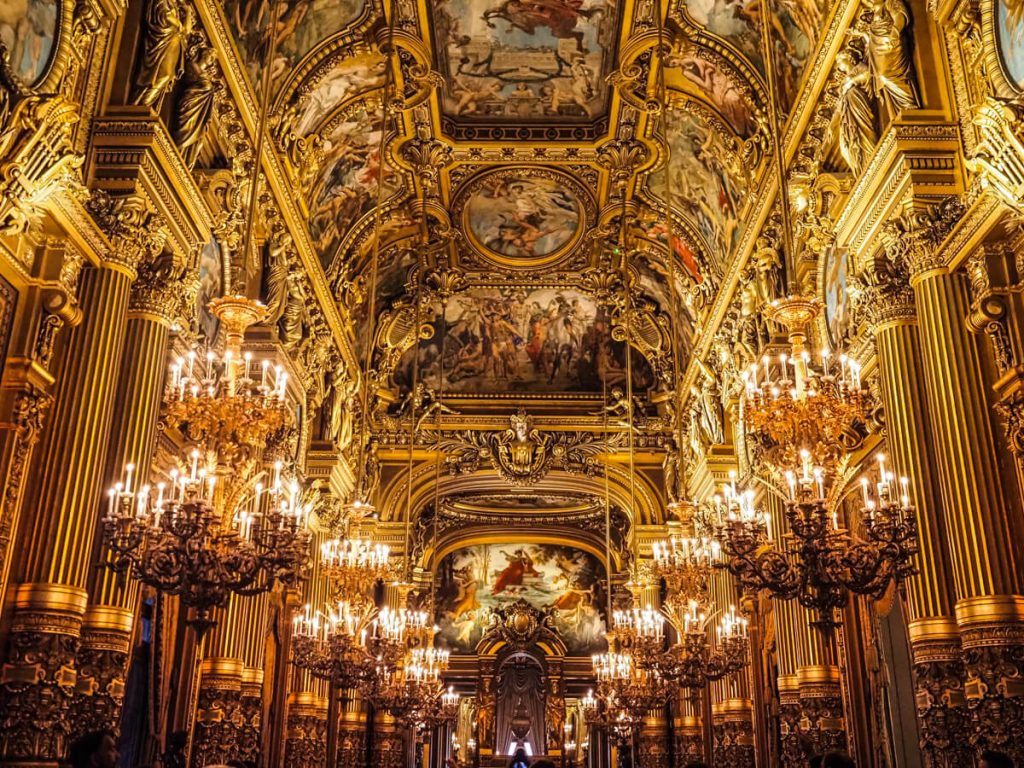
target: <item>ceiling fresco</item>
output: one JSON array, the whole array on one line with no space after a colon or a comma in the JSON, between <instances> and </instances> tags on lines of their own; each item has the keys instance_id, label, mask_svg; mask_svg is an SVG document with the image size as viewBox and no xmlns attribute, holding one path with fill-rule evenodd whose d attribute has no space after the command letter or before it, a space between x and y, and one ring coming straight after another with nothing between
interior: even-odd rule
<instances>
[{"instance_id":1,"label":"ceiling fresco","mask_svg":"<svg viewBox=\"0 0 1024 768\"><path fill-rule=\"evenodd\" d=\"M438 0L430 4L436 66L446 81L441 94L442 111L456 126L517 123L590 123L608 112L610 97L607 76L615 65L619 16L624 3L611 0Z\"/></svg>"}]
</instances>

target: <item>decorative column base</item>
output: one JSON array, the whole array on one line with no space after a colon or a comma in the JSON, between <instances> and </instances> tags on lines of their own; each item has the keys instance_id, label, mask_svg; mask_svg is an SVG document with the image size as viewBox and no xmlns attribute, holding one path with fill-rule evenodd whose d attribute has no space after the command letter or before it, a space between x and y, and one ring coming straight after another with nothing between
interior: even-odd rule
<instances>
[{"instance_id":1,"label":"decorative column base","mask_svg":"<svg viewBox=\"0 0 1024 768\"><path fill-rule=\"evenodd\" d=\"M262 764L262 731L263 685L264 676L262 669L247 667L243 669L240 694L240 703L241 723L237 755L237 759L257 765Z\"/></svg>"},{"instance_id":2,"label":"decorative column base","mask_svg":"<svg viewBox=\"0 0 1024 768\"><path fill-rule=\"evenodd\" d=\"M645 768L669 768L669 753L667 739L667 724L663 716L649 716L645 718L640 731L638 754L638 763Z\"/></svg>"},{"instance_id":3,"label":"decorative column base","mask_svg":"<svg viewBox=\"0 0 1024 768\"><path fill-rule=\"evenodd\" d=\"M70 714L77 680L76 659L79 648L82 620L87 604L87 592L60 584L20 584L15 592L13 620L9 640L7 660L0 674L0 766L54 766L65 758L69 739L72 735Z\"/></svg>"},{"instance_id":4,"label":"decorative column base","mask_svg":"<svg viewBox=\"0 0 1024 768\"><path fill-rule=\"evenodd\" d=\"M366 716L362 701L359 697L357 691L346 691L339 721L337 763L337 768L359 768L366 764Z\"/></svg>"},{"instance_id":5,"label":"decorative column base","mask_svg":"<svg viewBox=\"0 0 1024 768\"><path fill-rule=\"evenodd\" d=\"M908 629L912 652L916 707L920 734L920 749L926 768L957 768L972 764L973 756L970 746L971 726L963 688L964 672L958 627L952 617L934 617L911 622Z\"/></svg>"},{"instance_id":6,"label":"decorative column base","mask_svg":"<svg viewBox=\"0 0 1024 768\"><path fill-rule=\"evenodd\" d=\"M845 729L840 673L838 668L831 666L800 667L797 673L801 714L799 726L804 748L810 748L812 754L824 754L831 751L845 751L847 747L847 737Z\"/></svg>"},{"instance_id":7,"label":"decorative column base","mask_svg":"<svg viewBox=\"0 0 1024 768\"><path fill-rule=\"evenodd\" d=\"M703 735L700 719L689 715L684 715L675 719L673 732L675 737L675 760L677 768L684 766L691 762L704 760L703 747Z\"/></svg>"},{"instance_id":8,"label":"decorative column base","mask_svg":"<svg viewBox=\"0 0 1024 768\"><path fill-rule=\"evenodd\" d=\"M712 712L714 723L714 754L713 765L717 768L755 768L755 752L752 714L752 702L748 699L730 699L712 706Z\"/></svg>"},{"instance_id":9,"label":"decorative column base","mask_svg":"<svg viewBox=\"0 0 1024 768\"><path fill-rule=\"evenodd\" d=\"M375 715L375 724L372 760L374 768L406 768L406 747L404 735L393 717L385 713L378 711Z\"/></svg>"},{"instance_id":10,"label":"decorative column base","mask_svg":"<svg viewBox=\"0 0 1024 768\"><path fill-rule=\"evenodd\" d=\"M288 716L284 764L292 768L325 768L327 740L327 716L328 706L326 700L308 692L291 693L288 702Z\"/></svg>"},{"instance_id":11,"label":"decorative column base","mask_svg":"<svg viewBox=\"0 0 1024 768\"><path fill-rule=\"evenodd\" d=\"M796 675L778 677L779 701L779 728L781 753L780 758L782 768L805 768L808 760L800 728L801 712L799 683Z\"/></svg>"},{"instance_id":12,"label":"decorative column base","mask_svg":"<svg viewBox=\"0 0 1024 768\"><path fill-rule=\"evenodd\" d=\"M73 738L94 731L104 729L118 730L124 700L127 670L130 659L133 624L133 612L121 608L95 605L88 608L82 626L80 647L77 658L78 674L74 707Z\"/></svg>"},{"instance_id":13,"label":"decorative column base","mask_svg":"<svg viewBox=\"0 0 1024 768\"><path fill-rule=\"evenodd\" d=\"M966 678L964 689L974 733L972 742L977 751L991 749L1004 752L1012 757L1016 764L1024 764L1024 597L1015 595L1001 595L972 598L960 601L956 605L957 622L959 626Z\"/></svg>"},{"instance_id":14,"label":"decorative column base","mask_svg":"<svg viewBox=\"0 0 1024 768\"><path fill-rule=\"evenodd\" d=\"M195 720L191 761L193 768L222 764L237 758L243 724L241 698L243 664L240 660L231 658L210 658L202 662L201 678Z\"/></svg>"}]
</instances>

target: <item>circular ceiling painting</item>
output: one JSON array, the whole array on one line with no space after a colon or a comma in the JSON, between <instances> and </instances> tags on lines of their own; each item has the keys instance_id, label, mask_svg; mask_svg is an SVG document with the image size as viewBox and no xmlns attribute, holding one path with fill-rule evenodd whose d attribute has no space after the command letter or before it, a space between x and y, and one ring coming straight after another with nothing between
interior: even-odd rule
<instances>
[{"instance_id":1,"label":"circular ceiling painting","mask_svg":"<svg viewBox=\"0 0 1024 768\"><path fill-rule=\"evenodd\" d=\"M501 266L517 268L528 268L550 265L569 253L580 240L586 221L588 204L578 183L571 177L548 168L515 168L492 171L474 179L459 195L463 228L475 250L490 261Z\"/></svg>"}]
</instances>

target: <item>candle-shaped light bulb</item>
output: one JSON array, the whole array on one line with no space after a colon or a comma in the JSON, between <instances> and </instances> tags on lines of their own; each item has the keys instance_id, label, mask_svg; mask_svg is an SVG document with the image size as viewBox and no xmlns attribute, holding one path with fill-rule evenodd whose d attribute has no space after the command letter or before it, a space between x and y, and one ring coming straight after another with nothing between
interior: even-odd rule
<instances>
[{"instance_id":1,"label":"candle-shaped light bulb","mask_svg":"<svg viewBox=\"0 0 1024 768\"><path fill-rule=\"evenodd\" d=\"M132 475L135 468L134 464L130 463L126 465L126 478L124 482L124 491L127 495L131 493L131 489Z\"/></svg>"}]
</instances>

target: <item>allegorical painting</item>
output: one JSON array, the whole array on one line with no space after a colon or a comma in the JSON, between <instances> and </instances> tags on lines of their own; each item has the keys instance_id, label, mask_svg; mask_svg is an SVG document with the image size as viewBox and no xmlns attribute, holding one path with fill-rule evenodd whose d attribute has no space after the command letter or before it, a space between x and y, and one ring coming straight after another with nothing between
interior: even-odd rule
<instances>
[{"instance_id":1,"label":"allegorical painting","mask_svg":"<svg viewBox=\"0 0 1024 768\"><path fill-rule=\"evenodd\" d=\"M1019 88L1024 89L1024 5L1018 0L1011 2L1007 0L994 0L995 4L998 47L1002 61L1009 79Z\"/></svg>"},{"instance_id":2,"label":"allegorical painting","mask_svg":"<svg viewBox=\"0 0 1024 768\"><path fill-rule=\"evenodd\" d=\"M59 20L58 0L10 0L0 4L0 40L6 48L9 63L15 75L26 85L33 85L46 73L57 37Z\"/></svg>"},{"instance_id":3,"label":"allegorical painting","mask_svg":"<svg viewBox=\"0 0 1024 768\"><path fill-rule=\"evenodd\" d=\"M803 67L826 21L826 4L820 0L774 0L769 3L769 29L774 49L771 53L779 79L779 93L784 103L789 104L796 93ZM761 26L761 0L686 0L686 12L696 24L727 40L760 70L764 72Z\"/></svg>"},{"instance_id":4,"label":"allegorical painting","mask_svg":"<svg viewBox=\"0 0 1024 768\"><path fill-rule=\"evenodd\" d=\"M360 108L330 127L322 137L323 162L319 165L319 171L305 190L309 207L309 226L314 245L325 266L330 264L341 241L350 227L373 207L377 199L381 173L380 152L381 118L379 113Z\"/></svg>"},{"instance_id":5,"label":"allegorical painting","mask_svg":"<svg viewBox=\"0 0 1024 768\"><path fill-rule=\"evenodd\" d=\"M613 66L621 0L434 0L430 3L438 67L446 78L441 100L445 112L454 116L501 120L547 121L558 120L588 121L607 110L609 91L605 77Z\"/></svg>"},{"instance_id":6,"label":"allegorical painting","mask_svg":"<svg viewBox=\"0 0 1024 768\"><path fill-rule=\"evenodd\" d=\"M825 256L824 290L826 322L833 347L842 345L850 326L850 314L848 284L849 254L847 249L829 248Z\"/></svg>"},{"instance_id":7,"label":"allegorical painting","mask_svg":"<svg viewBox=\"0 0 1024 768\"><path fill-rule=\"evenodd\" d=\"M433 338L420 343L419 379L434 386L440 371L441 338L444 334L444 389L448 393L602 392L603 381L610 387L626 382L627 364L625 344L611 340L609 314L588 296L575 290L550 288L535 289L513 286L497 288L473 288L449 300L444 326L437 318ZM637 391L653 386L652 372L640 353L633 349L630 362ZM394 377L401 388L409 388L413 372L413 353L410 349L399 362Z\"/></svg>"},{"instance_id":8,"label":"allegorical painting","mask_svg":"<svg viewBox=\"0 0 1024 768\"><path fill-rule=\"evenodd\" d=\"M517 259L534 259L550 255L570 243L577 234L581 224L580 203L556 179L534 176L521 178L500 174L490 174L484 182L466 201L463 215L466 226L476 243L492 253Z\"/></svg>"},{"instance_id":9,"label":"allegorical painting","mask_svg":"<svg viewBox=\"0 0 1024 768\"><path fill-rule=\"evenodd\" d=\"M440 563L438 573L437 620L443 644L456 653L473 653L488 623L490 610L523 599L539 609L552 609L555 628L566 645L569 655L588 655L604 648L605 573L603 565L590 553L570 547L538 544L490 544L463 548L447 555Z\"/></svg>"},{"instance_id":10,"label":"allegorical painting","mask_svg":"<svg viewBox=\"0 0 1024 768\"><path fill-rule=\"evenodd\" d=\"M675 115L669 124L670 170L670 186L666 187L664 170L652 175L649 187L662 198L670 191L673 207L682 211L693 221L704 240L721 262L732 251L738 234L740 222L739 216L747 187L747 179L739 177L725 161L732 151L726 147L721 137L696 115L685 113Z\"/></svg>"},{"instance_id":11,"label":"allegorical painting","mask_svg":"<svg viewBox=\"0 0 1024 768\"><path fill-rule=\"evenodd\" d=\"M683 76L700 90L708 101L714 106L737 134L742 137L749 137L757 131L757 124L752 110L744 94L743 88L737 81L735 76L724 71L717 60L697 54L695 49L685 53L678 59L677 64Z\"/></svg>"},{"instance_id":12,"label":"allegorical painting","mask_svg":"<svg viewBox=\"0 0 1024 768\"><path fill-rule=\"evenodd\" d=\"M199 332L207 342L211 344L215 342L219 328L219 320L210 311L208 306L210 301L223 295L224 287L224 265L221 247L215 237L211 237L210 241L203 247L200 253L199 288L197 295L197 320Z\"/></svg>"},{"instance_id":13,"label":"allegorical painting","mask_svg":"<svg viewBox=\"0 0 1024 768\"><path fill-rule=\"evenodd\" d=\"M271 72L273 82L279 86L284 76L321 41L341 30L361 16L365 0L298 0L277 4L260 0L224 0L223 6L228 25L245 60L252 85L261 93L263 67L269 52L270 14L276 5L280 8L277 29L276 52Z\"/></svg>"},{"instance_id":14,"label":"allegorical painting","mask_svg":"<svg viewBox=\"0 0 1024 768\"><path fill-rule=\"evenodd\" d=\"M380 88L384 85L385 60L382 56L366 54L353 59L343 59L325 73L309 91L298 96L294 116L293 131L300 136L306 136L317 128L334 110L356 95Z\"/></svg>"}]
</instances>

